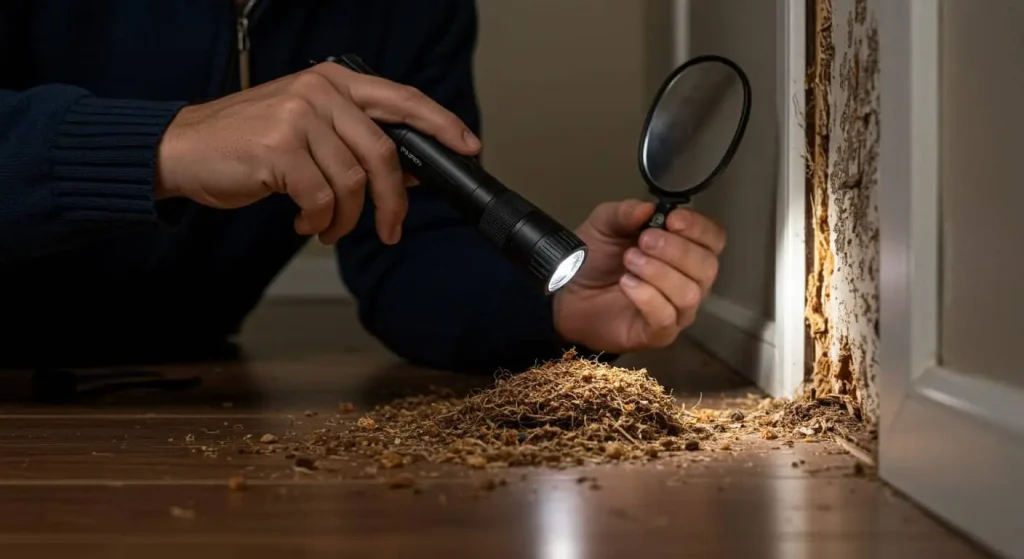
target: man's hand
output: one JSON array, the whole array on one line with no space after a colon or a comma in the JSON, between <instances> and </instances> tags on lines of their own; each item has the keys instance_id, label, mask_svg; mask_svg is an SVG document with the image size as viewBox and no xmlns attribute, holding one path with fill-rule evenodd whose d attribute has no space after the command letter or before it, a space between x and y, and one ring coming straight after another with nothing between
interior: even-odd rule
<instances>
[{"instance_id":1,"label":"man's hand","mask_svg":"<svg viewBox=\"0 0 1024 559\"><path fill-rule=\"evenodd\" d=\"M351 71L331 61L289 76L208 103L184 108L169 126L158 152L157 198L183 196L204 205L219 208L234 208L248 205L275 192L289 195L301 210L295 225L298 234L318 235L322 243L332 244L353 229L363 208L368 182L375 207L378 236L386 243L397 243L407 210L406 188L416 182L401 171L395 145L371 119L411 125L464 155L476 155L481 144L460 119L414 88Z\"/></svg>"},{"instance_id":2,"label":"man's hand","mask_svg":"<svg viewBox=\"0 0 1024 559\"><path fill-rule=\"evenodd\" d=\"M680 332L694 322L699 304L709 293L718 271L718 256L724 248L726 240L725 231L710 219L689 209L680 208L669 214L665 230L647 229L637 236L653 214L654 205L635 201L599 205L576 233L591 247L589 257L575 279L554 296L555 327L566 340L600 352L621 353L667 346L675 340Z\"/></svg>"}]
</instances>

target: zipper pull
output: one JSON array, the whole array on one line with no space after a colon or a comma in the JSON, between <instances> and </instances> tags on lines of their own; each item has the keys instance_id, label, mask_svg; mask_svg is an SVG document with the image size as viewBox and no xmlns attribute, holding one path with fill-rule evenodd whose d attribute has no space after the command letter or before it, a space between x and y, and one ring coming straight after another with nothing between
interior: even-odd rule
<instances>
[{"instance_id":1,"label":"zipper pull","mask_svg":"<svg viewBox=\"0 0 1024 559\"><path fill-rule=\"evenodd\" d=\"M240 89L244 90L249 88L251 84L250 71L250 52L249 25L249 14L257 0L249 0L238 16L236 25L238 58L239 66Z\"/></svg>"}]
</instances>

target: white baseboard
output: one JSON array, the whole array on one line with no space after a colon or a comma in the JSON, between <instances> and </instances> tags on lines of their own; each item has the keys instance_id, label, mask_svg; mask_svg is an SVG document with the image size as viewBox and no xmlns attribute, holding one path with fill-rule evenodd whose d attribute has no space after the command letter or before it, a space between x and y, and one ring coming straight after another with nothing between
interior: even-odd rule
<instances>
[{"instance_id":1,"label":"white baseboard","mask_svg":"<svg viewBox=\"0 0 1024 559\"><path fill-rule=\"evenodd\" d=\"M264 295L264 299L326 299L345 300L350 299L351 295L343 283L337 268L337 260L333 257L299 255L283 270L268 288Z\"/></svg>"},{"instance_id":2,"label":"white baseboard","mask_svg":"<svg viewBox=\"0 0 1024 559\"><path fill-rule=\"evenodd\" d=\"M789 397L784 382L776 373L775 322L719 296L711 295L703 303L696 322L686 331L688 335L713 355L750 380L772 397Z\"/></svg>"}]
</instances>

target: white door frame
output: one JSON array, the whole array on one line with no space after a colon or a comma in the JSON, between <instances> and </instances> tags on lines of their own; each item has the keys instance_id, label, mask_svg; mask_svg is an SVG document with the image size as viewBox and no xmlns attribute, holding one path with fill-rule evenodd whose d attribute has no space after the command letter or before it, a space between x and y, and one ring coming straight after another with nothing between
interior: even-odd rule
<instances>
[{"instance_id":1,"label":"white door frame","mask_svg":"<svg viewBox=\"0 0 1024 559\"><path fill-rule=\"evenodd\" d=\"M940 362L939 327L940 295L940 125L940 0L884 0L878 2L881 79L880 212L881 224L881 308L880 435L879 468L881 477L919 503L995 552L1024 558L1024 391L944 368Z\"/></svg>"},{"instance_id":2,"label":"white door frame","mask_svg":"<svg viewBox=\"0 0 1024 559\"><path fill-rule=\"evenodd\" d=\"M793 397L803 386L805 372L805 308L807 269L806 264L807 249L805 227L807 174L805 156L806 149L805 84L807 70L806 47L806 0L777 0L777 121L779 125L779 174L777 182L776 257L774 337L775 357L771 374L758 381L763 390L776 397Z\"/></svg>"}]
</instances>

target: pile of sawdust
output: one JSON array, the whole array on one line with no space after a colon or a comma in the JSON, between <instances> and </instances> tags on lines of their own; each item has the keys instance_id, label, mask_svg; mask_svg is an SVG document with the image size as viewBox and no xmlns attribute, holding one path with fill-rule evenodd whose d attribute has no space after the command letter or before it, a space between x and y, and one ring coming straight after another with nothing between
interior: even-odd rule
<instances>
[{"instance_id":1,"label":"pile of sawdust","mask_svg":"<svg viewBox=\"0 0 1024 559\"><path fill-rule=\"evenodd\" d=\"M328 420L326 426L298 439L265 437L249 451L256 453L283 453L303 462L303 469L316 469L315 464L326 459L365 458L373 461L369 474L419 463L459 464L478 469L529 466L556 467L669 458L700 450L733 450L746 435L788 443L819 440L834 434L847 437L860 429L860 422L848 410L842 398L824 398L789 401L749 397L724 410L684 409L645 369L631 370L580 359L570 352L563 360L550 362L518 374L501 374L492 387L458 399L449 391L396 400L352 421L343 418L354 411L351 405L341 405L341 417Z\"/></svg>"}]
</instances>

